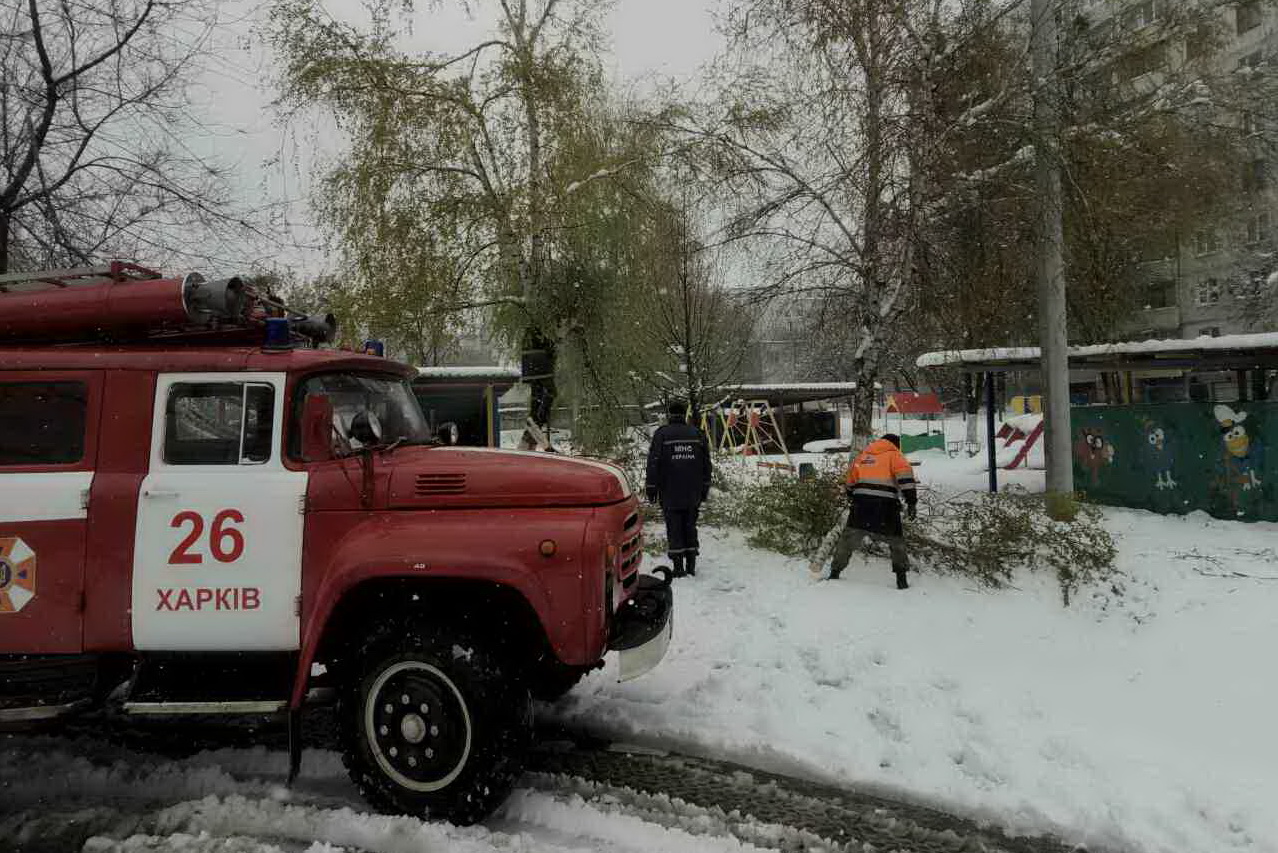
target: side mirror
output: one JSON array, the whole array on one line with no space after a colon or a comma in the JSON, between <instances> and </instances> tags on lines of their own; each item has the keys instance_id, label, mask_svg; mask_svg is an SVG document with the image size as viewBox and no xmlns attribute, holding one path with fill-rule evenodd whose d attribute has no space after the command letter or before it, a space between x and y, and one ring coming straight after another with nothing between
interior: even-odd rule
<instances>
[{"instance_id":1,"label":"side mirror","mask_svg":"<svg viewBox=\"0 0 1278 853\"><path fill-rule=\"evenodd\" d=\"M438 436L444 445L453 446L458 445L460 441L460 432L458 426L453 422L446 422L439 427Z\"/></svg>"},{"instance_id":2,"label":"side mirror","mask_svg":"<svg viewBox=\"0 0 1278 853\"><path fill-rule=\"evenodd\" d=\"M383 433L379 418L372 411L361 411L353 417L350 427L350 435L363 446L367 447L381 444Z\"/></svg>"},{"instance_id":3,"label":"side mirror","mask_svg":"<svg viewBox=\"0 0 1278 853\"><path fill-rule=\"evenodd\" d=\"M303 406L301 424L301 452L303 460L309 462L326 461L335 458L333 443L333 407L330 397L320 394L307 395Z\"/></svg>"}]
</instances>

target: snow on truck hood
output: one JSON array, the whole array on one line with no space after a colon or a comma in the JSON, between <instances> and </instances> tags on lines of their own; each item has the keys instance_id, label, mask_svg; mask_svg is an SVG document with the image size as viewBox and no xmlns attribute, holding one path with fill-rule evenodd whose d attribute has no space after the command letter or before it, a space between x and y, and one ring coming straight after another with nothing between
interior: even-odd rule
<instances>
[{"instance_id":1,"label":"snow on truck hood","mask_svg":"<svg viewBox=\"0 0 1278 853\"><path fill-rule=\"evenodd\" d=\"M631 485L622 470L607 463L540 452L454 447L429 449L398 460L390 482L390 506L397 508L492 507L593 506L617 503L632 496Z\"/></svg>"}]
</instances>

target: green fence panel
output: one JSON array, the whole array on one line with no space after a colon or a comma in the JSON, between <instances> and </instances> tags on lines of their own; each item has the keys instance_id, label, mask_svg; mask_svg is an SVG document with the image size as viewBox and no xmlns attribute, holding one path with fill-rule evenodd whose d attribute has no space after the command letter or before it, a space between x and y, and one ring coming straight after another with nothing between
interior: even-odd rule
<instances>
[{"instance_id":1,"label":"green fence panel","mask_svg":"<svg viewBox=\"0 0 1278 853\"><path fill-rule=\"evenodd\" d=\"M905 435L901 437L901 449L905 454L930 449L946 450L945 436L941 434L923 434L919 435Z\"/></svg>"},{"instance_id":2,"label":"green fence panel","mask_svg":"<svg viewBox=\"0 0 1278 853\"><path fill-rule=\"evenodd\" d=\"M1076 488L1089 498L1103 504L1141 508L1163 513L1187 513L1201 509L1219 518L1278 521L1278 402L1226 404L1190 403L1151 405L1076 407L1072 409L1073 453Z\"/></svg>"}]
</instances>

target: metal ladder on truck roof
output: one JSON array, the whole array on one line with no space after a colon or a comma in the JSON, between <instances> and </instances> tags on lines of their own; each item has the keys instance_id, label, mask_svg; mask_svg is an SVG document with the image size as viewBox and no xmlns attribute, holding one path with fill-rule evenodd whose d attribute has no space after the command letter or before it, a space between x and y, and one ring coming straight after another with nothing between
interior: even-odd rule
<instances>
[{"instance_id":1,"label":"metal ladder on truck roof","mask_svg":"<svg viewBox=\"0 0 1278 853\"><path fill-rule=\"evenodd\" d=\"M107 266L74 268L3 274L0 278L0 293L25 293L79 286L157 279L162 277L160 273L130 262L114 261Z\"/></svg>"}]
</instances>

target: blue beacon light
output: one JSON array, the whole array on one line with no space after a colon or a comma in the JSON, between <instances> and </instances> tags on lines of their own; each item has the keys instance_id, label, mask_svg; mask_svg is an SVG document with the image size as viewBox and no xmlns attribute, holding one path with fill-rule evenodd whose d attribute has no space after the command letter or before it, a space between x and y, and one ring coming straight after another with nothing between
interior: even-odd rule
<instances>
[{"instance_id":1,"label":"blue beacon light","mask_svg":"<svg viewBox=\"0 0 1278 853\"><path fill-rule=\"evenodd\" d=\"M291 349L291 328L288 318L268 318L265 322L265 337L263 348L269 350L282 350Z\"/></svg>"}]
</instances>

